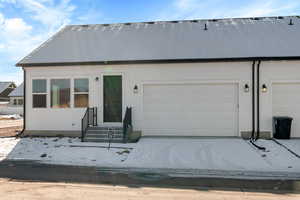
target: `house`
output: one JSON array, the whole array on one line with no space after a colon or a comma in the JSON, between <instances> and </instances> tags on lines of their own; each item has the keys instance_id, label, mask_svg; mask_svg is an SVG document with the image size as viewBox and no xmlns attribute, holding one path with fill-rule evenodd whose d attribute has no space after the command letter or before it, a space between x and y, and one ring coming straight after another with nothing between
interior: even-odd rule
<instances>
[{"instance_id":1,"label":"house","mask_svg":"<svg viewBox=\"0 0 300 200\"><path fill-rule=\"evenodd\" d=\"M38 135L52 135L61 134L69 136L82 136L91 131L95 137L103 131L118 131L118 134L127 134L126 130L140 131L143 136L176 136L249 137L255 135L262 137L272 137L273 127L273 116L293 116L292 137L300 137L300 38L300 16L295 16L277 17L243 18L202 20L166 21L135 23L82 25L70 25L65 27L18 63L24 70L25 104L25 134Z\"/></svg>"},{"instance_id":2,"label":"house","mask_svg":"<svg viewBox=\"0 0 300 200\"><path fill-rule=\"evenodd\" d=\"M9 115L16 114L23 115L23 102L24 102L23 98L24 90L23 88L24 84L22 83L15 89L9 93L8 98L9 96L9 101L5 106L1 107L0 108L0 114L4 114Z\"/></svg>"},{"instance_id":3,"label":"house","mask_svg":"<svg viewBox=\"0 0 300 200\"><path fill-rule=\"evenodd\" d=\"M6 100L9 102L3 102L1 103L6 103L1 105L0 108L0 114L7 115L11 115L16 114L23 115L23 83L16 88L12 90L10 88L10 93L7 95L5 96L8 96L9 100ZM15 87L15 85L12 86Z\"/></svg>"},{"instance_id":4,"label":"house","mask_svg":"<svg viewBox=\"0 0 300 200\"><path fill-rule=\"evenodd\" d=\"M16 87L15 83L13 82L0 82L0 102L9 102L9 96L8 96Z\"/></svg>"},{"instance_id":5,"label":"house","mask_svg":"<svg viewBox=\"0 0 300 200\"><path fill-rule=\"evenodd\" d=\"M23 97L24 89L24 85L23 83L21 84L8 95L10 99L9 104L10 106L23 107L23 101L24 103Z\"/></svg>"}]
</instances>

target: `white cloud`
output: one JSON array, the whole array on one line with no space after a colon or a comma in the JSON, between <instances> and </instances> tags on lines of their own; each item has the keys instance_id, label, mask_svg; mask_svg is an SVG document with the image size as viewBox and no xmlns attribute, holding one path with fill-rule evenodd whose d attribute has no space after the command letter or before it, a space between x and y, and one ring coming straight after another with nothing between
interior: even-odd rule
<instances>
[{"instance_id":1,"label":"white cloud","mask_svg":"<svg viewBox=\"0 0 300 200\"><path fill-rule=\"evenodd\" d=\"M75 6L73 6L70 2L70 0L61 0L57 2L53 0L3 0L1 1L6 1L14 4L20 6L25 9L24 11L28 12L31 18L36 21L40 23L44 26L45 31L49 32L52 34L62 27L71 22L71 17L74 10L75 10Z\"/></svg>"},{"instance_id":2,"label":"white cloud","mask_svg":"<svg viewBox=\"0 0 300 200\"><path fill-rule=\"evenodd\" d=\"M199 5L199 1L198 3L197 0L178 0L174 2L174 4L177 8L181 9L186 10L193 8L195 6Z\"/></svg>"},{"instance_id":3,"label":"white cloud","mask_svg":"<svg viewBox=\"0 0 300 200\"><path fill-rule=\"evenodd\" d=\"M17 4L27 12L29 12L31 19L41 24L40 26L35 25L31 25L22 18L8 18L0 13L0 35L2 39L0 42L1 49L5 51L13 61L16 61L23 57L44 41L47 39L61 28L70 22L72 13L75 8L74 6L70 5L69 0L62 0L58 3L56 3L52 0L0 0L0 4L2 2Z\"/></svg>"},{"instance_id":4,"label":"white cloud","mask_svg":"<svg viewBox=\"0 0 300 200\"><path fill-rule=\"evenodd\" d=\"M9 17L0 12L0 80L5 80L13 78L17 80L21 80L20 73L6 73L3 67L8 67L3 65L10 63L14 64L29 53L65 25L71 22L71 17L75 7L71 5L69 0L60 0L59 2L52 0L0 0L0 4L3 8L4 4L8 3L14 5L25 13L29 13L29 18L13 17Z\"/></svg>"},{"instance_id":5,"label":"white cloud","mask_svg":"<svg viewBox=\"0 0 300 200\"><path fill-rule=\"evenodd\" d=\"M12 59L15 61L21 57L22 56L23 56L24 51L28 51L33 45L36 45L36 37L31 38L32 28L33 27L29 25L21 18L6 18L0 13L1 18L0 21L0 35L1 39L0 44L0 51L8 56L6 59Z\"/></svg>"},{"instance_id":6,"label":"white cloud","mask_svg":"<svg viewBox=\"0 0 300 200\"><path fill-rule=\"evenodd\" d=\"M14 37L23 37L23 36L28 34L28 32L30 32L32 28L33 27L27 24L26 24L22 18L13 18L9 19L3 20L4 23L3 23L1 28L3 29L3 32L5 32L7 36Z\"/></svg>"},{"instance_id":7,"label":"white cloud","mask_svg":"<svg viewBox=\"0 0 300 200\"><path fill-rule=\"evenodd\" d=\"M75 8L76 7L70 4L70 0L62 0L57 4L53 4L55 3L51 0L44 0L43 3L39 2L36 0L19 0L19 3L22 4L25 9L31 13L32 13L32 18L37 21L41 22L43 25L47 26L50 30L51 31L57 31L57 29L69 23L70 23L71 19L72 12L73 12Z\"/></svg>"}]
</instances>

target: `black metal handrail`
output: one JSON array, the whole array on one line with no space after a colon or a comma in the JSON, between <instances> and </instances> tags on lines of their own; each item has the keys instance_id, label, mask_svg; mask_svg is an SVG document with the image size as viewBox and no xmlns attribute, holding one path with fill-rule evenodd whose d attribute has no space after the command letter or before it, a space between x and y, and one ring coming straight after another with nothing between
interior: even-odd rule
<instances>
[{"instance_id":1,"label":"black metal handrail","mask_svg":"<svg viewBox=\"0 0 300 200\"><path fill-rule=\"evenodd\" d=\"M127 132L130 127L132 127L132 109L131 107L127 107L126 110L123 122L123 142L126 143L127 141Z\"/></svg>"},{"instance_id":2,"label":"black metal handrail","mask_svg":"<svg viewBox=\"0 0 300 200\"><path fill-rule=\"evenodd\" d=\"M90 107L88 107L85 112L83 117L81 121L81 140L83 141L88 128L88 127L93 126L97 126L97 107L88 108Z\"/></svg>"}]
</instances>

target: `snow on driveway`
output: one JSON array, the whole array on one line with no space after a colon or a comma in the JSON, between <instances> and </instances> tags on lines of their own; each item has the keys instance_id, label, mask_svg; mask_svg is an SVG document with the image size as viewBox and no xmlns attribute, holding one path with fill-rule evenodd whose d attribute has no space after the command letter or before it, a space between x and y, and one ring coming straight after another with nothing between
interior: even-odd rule
<instances>
[{"instance_id":1,"label":"snow on driveway","mask_svg":"<svg viewBox=\"0 0 300 200\"><path fill-rule=\"evenodd\" d=\"M0 138L0 160L6 159L17 160L32 160L50 164L57 164L72 165L105 167L122 168L126 167L131 168L153 168L192 169L226 170L243 171L276 172L300 172L300 160L282 147L270 140L259 140L258 144L266 147L268 151L264 152L258 150L247 141L238 138L226 139L193 139L171 138L142 138L137 144L112 144L112 147L120 147L107 149L107 143L81 143L79 138L24 138L20 139L10 138ZM300 140L296 140L295 146L300 146ZM295 140L288 140L294 142Z\"/></svg>"},{"instance_id":2,"label":"snow on driveway","mask_svg":"<svg viewBox=\"0 0 300 200\"><path fill-rule=\"evenodd\" d=\"M58 164L90 166L102 165L105 166L113 166L124 161L129 153L122 153L127 149L118 149L112 148L109 150L106 148L101 148L101 146L107 146L107 144L91 143L81 143L79 138L69 138L65 137L63 138L24 138L20 139L8 138L0 138L0 160L6 159L13 160L31 160L40 161L44 163L54 164ZM74 146L86 146L88 145L97 147L71 147Z\"/></svg>"},{"instance_id":3,"label":"snow on driveway","mask_svg":"<svg viewBox=\"0 0 300 200\"><path fill-rule=\"evenodd\" d=\"M278 140L277 138L278 143L279 142L294 152L299 155L300 155L300 139L284 140Z\"/></svg>"}]
</instances>

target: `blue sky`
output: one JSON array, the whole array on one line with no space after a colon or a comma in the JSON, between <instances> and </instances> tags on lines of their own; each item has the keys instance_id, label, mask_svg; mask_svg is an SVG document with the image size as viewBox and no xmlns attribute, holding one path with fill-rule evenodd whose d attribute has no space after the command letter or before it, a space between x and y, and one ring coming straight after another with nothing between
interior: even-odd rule
<instances>
[{"instance_id":1,"label":"blue sky","mask_svg":"<svg viewBox=\"0 0 300 200\"><path fill-rule=\"evenodd\" d=\"M22 70L15 67L15 63L60 29L67 24L113 23L118 22L131 22L161 20L197 19L208 18L243 17L290 15L300 15L300 0L198 0L96 0L0 0L0 81L5 81L12 80L18 83L22 82Z\"/></svg>"}]
</instances>

